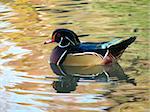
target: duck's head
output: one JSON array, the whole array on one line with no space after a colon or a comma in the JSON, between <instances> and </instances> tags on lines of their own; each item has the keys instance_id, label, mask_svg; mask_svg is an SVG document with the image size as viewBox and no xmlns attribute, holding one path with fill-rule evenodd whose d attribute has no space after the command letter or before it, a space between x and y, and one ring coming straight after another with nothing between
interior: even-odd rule
<instances>
[{"instance_id":1,"label":"duck's head","mask_svg":"<svg viewBox=\"0 0 150 112\"><path fill-rule=\"evenodd\" d=\"M44 44L54 43L53 42L59 43L59 46L62 47L75 46L79 44L80 42L77 35L72 31L68 29L56 29L52 34L52 38L46 41L45 42Z\"/></svg>"}]
</instances>

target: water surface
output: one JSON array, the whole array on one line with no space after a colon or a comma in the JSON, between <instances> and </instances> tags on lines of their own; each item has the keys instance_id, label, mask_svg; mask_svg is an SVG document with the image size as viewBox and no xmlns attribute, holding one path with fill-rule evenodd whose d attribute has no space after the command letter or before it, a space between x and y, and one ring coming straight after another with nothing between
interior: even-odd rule
<instances>
[{"instance_id":1,"label":"water surface","mask_svg":"<svg viewBox=\"0 0 150 112\"><path fill-rule=\"evenodd\" d=\"M12 1L6 0L0 0L0 112L59 112L104 112L108 111L113 112L131 111L148 112L149 108L149 78L148 74L149 70L149 57L148 53L149 45L149 18L148 12L149 6L149 0L118 0L114 1L102 0L16 0ZM107 41L118 38L123 38L131 36L136 36L138 37L135 43L126 50L119 62L121 69L112 69L111 74L114 73L116 77L109 77L105 74L101 73L102 75L96 80L93 78L74 78L58 77L50 68L48 63L49 55L54 47L57 46L55 44L44 46L43 43L51 34L55 28L68 28L74 30L77 34L86 36L80 37L80 40L85 41ZM59 91L62 89L67 91ZM65 84L68 86L61 86Z\"/></svg>"}]
</instances>

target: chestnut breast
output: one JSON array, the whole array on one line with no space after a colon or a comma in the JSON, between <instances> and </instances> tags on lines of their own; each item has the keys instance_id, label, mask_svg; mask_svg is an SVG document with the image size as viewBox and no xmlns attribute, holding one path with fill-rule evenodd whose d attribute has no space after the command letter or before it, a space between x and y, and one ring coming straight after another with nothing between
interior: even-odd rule
<instances>
[{"instance_id":1,"label":"chestnut breast","mask_svg":"<svg viewBox=\"0 0 150 112\"><path fill-rule=\"evenodd\" d=\"M68 49L61 48L57 46L57 47L54 48L51 54L50 59L50 63L59 64L63 63L64 60L66 56L68 51L66 50Z\"/></svg>"}]
</instances>

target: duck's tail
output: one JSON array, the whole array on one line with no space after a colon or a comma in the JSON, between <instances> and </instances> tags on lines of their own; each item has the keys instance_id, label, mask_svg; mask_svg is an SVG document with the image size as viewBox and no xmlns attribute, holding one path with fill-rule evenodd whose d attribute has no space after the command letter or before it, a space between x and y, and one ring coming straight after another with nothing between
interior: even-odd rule
<instances>
[{"instance_id":1,"label":"duck's tail","mask_svg":"<svg viewBox=\"0 0 150 112\"><path fill-rule=\"evenodd\" d=\"M136 37L134 36L135 37L131 37L125 40L122 40L121 42L114 44L110 46L108 47L110 48L108 48L110 52L114 57L119 58L128 46L135 41Z\"/></svg>"}]
</instances>

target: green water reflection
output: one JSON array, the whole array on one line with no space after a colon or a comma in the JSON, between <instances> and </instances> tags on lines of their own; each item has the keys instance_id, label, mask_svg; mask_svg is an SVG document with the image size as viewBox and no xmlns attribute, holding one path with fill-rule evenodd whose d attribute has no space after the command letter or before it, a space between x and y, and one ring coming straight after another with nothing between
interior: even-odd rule
<instances>
[{"instance_id":1,"label":"green water reflection","mask_svg":"<svg viewBox=\"0 0 150 112\"><path fill-rule=\"evenodd\" d=\"M149 54L148 56L149 48L149 0L117 0L113 1L105 0L0 0L0 111L9 112L53 112L51 111L62 112L89 112L110 111L114 112L131 111L148 111L149 107ZM50 68L48 62L50 53L56 44L45 46L42 44L51 34L55 28L68 28L74 30L78 35L86 35L79 38L83 41L108 41L117 38L122 38L130 36L138 36L136 42L127 49L119 61L119 63L124 71L126 77L135 81L137 85L127 82L129 81L120 81L116 80L105 82L95 82L90 79L77 82L77 86L69 93L56 93L56 91L53 87L55 82L59 81L57 77ZM50 77L52 78L45 78Z\"/></svg>"}]
</instances>

